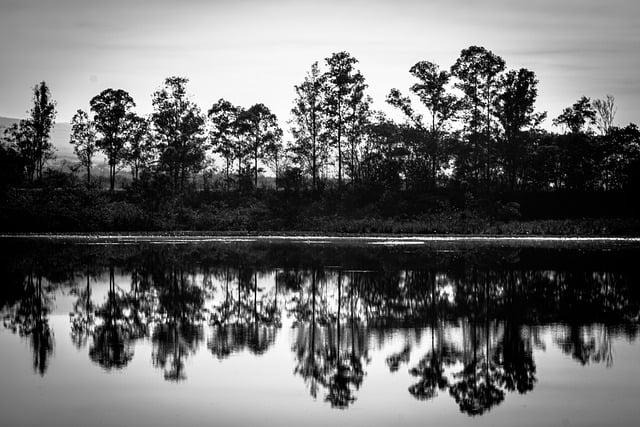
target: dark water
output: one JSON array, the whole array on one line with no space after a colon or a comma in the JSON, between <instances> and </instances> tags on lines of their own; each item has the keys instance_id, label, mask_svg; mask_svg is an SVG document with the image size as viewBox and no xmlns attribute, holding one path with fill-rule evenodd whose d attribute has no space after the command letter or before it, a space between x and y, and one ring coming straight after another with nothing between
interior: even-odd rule
<instances>
[{"instance_id":1,"label":"dark water","mask_svg":"<svg viewBox=\"0 0 640 427\"><path fill-rule=\"evenodd\" d=\"M638 339L640 304L640 250L636 243L464 243L435 243L404 246L277 242L159 243L50 242L1 240L0 303L3 325L0 329L0 425L50 425L72 426L285 425L548 425L637 426L640 418L640 347Z\"/></svg>"}]
</instances>

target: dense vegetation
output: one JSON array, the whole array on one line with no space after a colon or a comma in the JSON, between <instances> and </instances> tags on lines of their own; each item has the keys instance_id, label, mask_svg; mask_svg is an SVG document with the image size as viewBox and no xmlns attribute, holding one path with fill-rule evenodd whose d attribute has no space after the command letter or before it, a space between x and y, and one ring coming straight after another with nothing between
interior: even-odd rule
<instances>
[{"instance_id":1,"label":"dense vegetation","mask_svg":"<svg viewBox=\"0 0 640 427\"><path fill-rule=\"evenodd\" d=\"M205 113L188 97L186 77L171 77L152 95L153 113L145 118L134 112L135 100L123 89L106 89L90 100L90 112L78 110L73 118L71 139L80 164L73 174L43 168L54 153L48 136L55 117L55 104L44 81L34 88L34 106L27 119L7 130L0 151L2 222L4 230L284 230L349 232L621 234L636 233L640 182L640 131L635 124L614 126L616 107L612 95L600 100L582 97L551 121L561 132L555 133L541 128L547 113L535 110L538 81L533 70L508 70L504 60L484 47L472 46L464 50L448 71L429 61L420 61L409 69L415 81L408 96L392 88L386 100L401 115L399 121L373 109L363 74L357 68L358 61L347 52L334 53L321 65L316 62L296 87L287 141L276 117L263 103L244 108L220 98ZM105 156L109 166L108 192L90 172L98 154Z\"/></svg>"}]
</instances>

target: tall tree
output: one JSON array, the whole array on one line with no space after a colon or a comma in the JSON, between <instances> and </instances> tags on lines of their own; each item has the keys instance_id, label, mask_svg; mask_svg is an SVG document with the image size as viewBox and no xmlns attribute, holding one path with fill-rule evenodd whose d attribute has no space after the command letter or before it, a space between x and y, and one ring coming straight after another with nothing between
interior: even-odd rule
<instances>
[{"instance_id":1,"label":"tall tree","mask_svg":"<svg viewBox=\"0 0 640 427\"><path fill-rule=\"evenodd\" d=\"M54 123L56 113L55 108L55 103L51 98L50 91L44 80L34 87L33 92L33 106L30 112L29 122L33 129L33 140L36 164L35 170L36 170L37 179L41 179L44 164L53 154L53 147L50 141L50 133Z\"/></svg>"},{"instance_id":2,"label":"tall tree","mask_svg":"<svg viewBox=\"0 0 640 427\"><path fill-rule=\"evenodd\" d=\"M199 108L187 95L186 86L188 79L181 77L170 77L165 79L164 86L153 94L152 102L154 109L152 120L158 139L161 166L165 167L173 181L174 189L182 191L189 172L198 172L202 167L205 155L204 120Z\"/></svg>"},{"instance_id":3,"label":"tall tree","mask_svg":"<svg viewBox=\"0 0 640 427\"><path fill-rule=\"evenodd\" d=\"M470 142L473 146L475 161L471 168L477 182L483 166L485 184L489 186L492 170L492 140L493 136L492 121L494 110L494 103L499 87L499 77L505 68L505 61L497 55L483 47L471 46L469 48L462 50L460 56L451 68L451 74L458 79L456 87L464 93L464 98L467 115L467 126ZM484 147L481 146L481 139L484 139ZM484 125L484 132L481 131Z\"/></svg>"},{"instance_id":4,"label":"tall tree","mask_svg":"<svg viewBox=\"0 0 640 427\"><path fill-rule=\"evenodd\" d=\"M526 160L526 143L527 139L523 132L525 128L535 127L546 117L546 113L534 113L534 106L537 96L537 87L538 81L533 71L523 68L517 71L511 69L500 79L500 91L496 98L495 107L497 119L503 130L503 141L501 153L501 157L506 177L511 188L515 188L518 167Z\"/></svg>"},{"instance_id":5,"label":"tall tree","mask_svg":"<svg viewBox=\"0 0 640 427\"><path fill-rule=\"evenodd\" d=\"M614 96L610 95L606 95L605 99L597 99L593 101L593 107L596 113L595 122L597 127L602 135L608 135L613 128L613 124L617 110Z\"/></svg>"},{"instance_id":6,"label":"tall tree","mask_svg":"<svg viewBox=\"0 0 640 427\"><path fill-rule=\"evenodd\" d=\"M295 86L296 96L292 110L294 125L292 131L294 142L293 151L308 164L311 174L313 191L318 191L318 179L321 157L321 153L326 150L321 141L321 137L325 123L325 112L323 108L325 100L327 76L321 73L317 62L315 62L301 84Z\"/></svg>"},{"instance_id":7,"label":"tall tree","mask_svg":"<svg viewBox=\"0 0 640 427\"><path fill-rule=\"evenodd\" d=\"M91 169L94 156L97 150L96 140L97 138L95 126L93 122L86 111L79 109L74 115L71 122L71 131L70 142L74 147L74 152L80 161L81 165L85 167L87 172L87 183L90 184L91 180Z\"/></svg>"},{"instance_id":8,"label":"tall tree","mask_svg":"<svg viewBox=\"0 0 640 427\"><path fill-rule=\"evenodd\" d=\"M275 182L276 190L278 187L278 181L280 174L280 169L282 165L282 161L285 150L282 141L282 130L278 128L274 136L266 145L264 149L264 159L268 166L269 166L273 169L275 177Z\"/></svg>"},{"instance_id":9,"label":"tall tree","mask_svg":"<svg viewBox=\"0 0 640 427\"><path fill-rule=\"evenodd\" d=\"M228 192L230 179L230 171L239 143L240 132L239 125L239 117L242 109L226 100L221 98L208 110L208 116L211 126L210 135L211 143L214 151L223 157L225 164L225 187Z\"/></svg>"},{"instance_id":10,"label":"tall tree","mask_svg":"<svg viewBox=\"0 0 640 427\"><path fill-rule=\"evenodd\" d=\"M276 116L263 104L259 103L252 106L244 112L243 116L249 138L249 151L252 153L254 162L254 184L257 189L258 183L258 162L268 144L272 143L280 137L282 133L278 125Z\"/></svg>"},{"instance_id":11,"label":"tall tree","mask_svg":"<svg viewBox=\"0 0 640 427\"><path fill-rule=\"evenodd\" d=\"M343 154L342 139L345 133L345 117L347 116L349 107L349 101L356 83L358 74L354 68L354 66L358 61L347 52L342 52L334 53L332 56L325 59L328 69L325 74L327 82L326 89L325 109L327 116L327 125L329 133L332 135L333 144L337 151L338 165L338 186L342 187L343 171Z\"/></svg>"},{"instance_id":12,"label":"tall tree","mask_svg":"<svg viewBox=\"0 0 640 427\"><path fill-rule=\"evenodd\" d=\"M99 136L97 142L97 146L107 155L110 172L110 190L113 191L115 187L115 178L117 170L117 166L124 160L126 136L130 114L130 110L135 106L133 99L127 92L121 89L112 89L111 88L103 91L90 100L91 111L95 113L94 120L95 126Z\"/></svg>"},{"instance_id":13,"label":"tall tree","mask_svg":"<svg viewBox=\"0 0 640 427\"><path fill-rule=\"evenodd\" d=\"M125 162L130 166L133 181L138 180L140 170L146 167L153 158L153 149L151 141L150 128L150 124L148 120L132 112L127 119L126 141L125 152Z\"/></svg>"},{"instance_id":14,"label":"tall tree","mask_svg":"<svg viewBox=\"0 0 640 427\"><path fill-rule=\"evenodd\" d=\"M460 107L460 102L456 96L448 92L448 85L452 74L444 70L440 70L436 64L428 61L420 61L410 68L410 72L418 81L410 89L428 110L430 118L430 123L424 123L422 115L415 112L411 104L410 98L403 96L399 90L393 88L387 98L387 102L401 110L413 125L425 136L422 149L418 150L420 154L427 154L430 158L430 179L432 186L436 185L438 172L444 159L442 151L442 146L449 123L454 119Z\"/></svg>"},{"instance_id":15,"label":"tall tree","mask_svg":"<svg viewBox=\"0 0 640 427\"><path fill-rule=\"evenodd\" d=\"M354 186L359 177L360 149L364 134L370 120L372 112L370 108L372 101L371 97L365 95L366 84L364 78L360 72L356 72L354 76L353 85L350 95L347 100L347 113L345 120L347 139L349 146L348 159L349 175Z\"/></svg>"}]
</instances>

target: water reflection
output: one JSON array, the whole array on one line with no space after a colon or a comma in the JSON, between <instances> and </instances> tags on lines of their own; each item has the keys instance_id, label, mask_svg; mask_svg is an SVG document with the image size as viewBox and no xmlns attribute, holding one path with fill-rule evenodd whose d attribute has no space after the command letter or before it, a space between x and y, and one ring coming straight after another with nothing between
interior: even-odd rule
<instances>
[{"instance_id":1,"label":"water reflection","mask_svg":"<svg viewBox=\"0 0 640 427\"><path fill-rule=\"evenodd\" d=\"M17 289L17 295L12 295L15 299L12 304L8 304L3 314L3 323L6 328L28 339L32 352L33 368L40 376L44 376L49 366L49 361L53 354L54 346L54 336L49 324L48 316L51 308L52 300L52 286L48 284L44 285L42 275L31 271L23 277L10 276L10 285L14 285Z\"/></svg>"},{"instance_id":2,"label":"water reflection","mask_svg":"<svg viewBox=\"0 0 640 427\"><path fill-rule=\"evenodd\" d=\"M334 408L345 409L357 403L359 392L366 382L368 367L374 357L381 357L393 376L405 371L412 380L402 392L426 404L437 397L448 396L469 416L481 415L505 401L510 393L526 394L534 389L539 380L533 350L546 350L540 332L551 324L554 345L580 365L597 364L612 368L614 361L613 344L618 337L636 339L640 306L636 271L630 267L637 252L624 252L614 261L592 265L593 259L581 252L557 253L564 264L542 262L539 258L512 248L498 257L471 251L384 254L385 265L368 258L362 252L312 255L293 254L282 248L153 248L144 246L123 254L104 249L105 253L84 254L85 249L67 248L61 253L21 255L21 261L4 264L4 284L0 296L4 327L29 341L35 372L45 376L54 348L54 335L48 319L57 295L72 296L68 333L75 347L86 352L88 360L107 371L126 369L136 356L136 343L142 341L151 343L151 364L170 382L188 381L188 360L204 347L219 362L244 352L257 357L269 352L283 328L291 329L292 374L303 382L310 396ZM395 351L379 352L390 339L399 344Z\"/></svg>"}]
</instances>

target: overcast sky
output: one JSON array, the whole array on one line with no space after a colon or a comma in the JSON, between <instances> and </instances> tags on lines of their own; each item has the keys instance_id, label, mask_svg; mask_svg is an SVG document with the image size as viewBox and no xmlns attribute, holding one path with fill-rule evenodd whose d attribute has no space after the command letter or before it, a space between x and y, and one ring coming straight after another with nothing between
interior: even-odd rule
<instances>
[{"instance_id":1,"label":"overcast sky","mask_svg":"<svg viewBox=\"0 0 640 427\"><path fill-rule=\"evenodd\" d=\"M482 45L504 58L509 68L528 67L536 72L540 81L538 108L554 116L582 95L598 98L610 92L618 101L618 124L640 121L640 0L370 0L366 1L170 0L0 0L0 116L22 117L29 107L32 85L41 80L47 81L58 104L58 121L69 121L76 108L88 109L88 99L108 87L125 89L132 94L142 115L151 112L151 94L168 75L188 76L190 93L204 111L221 96L245 107L260 101L271 107L285 127L294 94L293 85L301 80L313 61L321 61L335 51L346 50L357 58L377 108L388 109L383 100L392 86L406 91L412 82L407 70L418 60L430 60L448 69L465 46Z\"/></svg>"}]
</instances>

